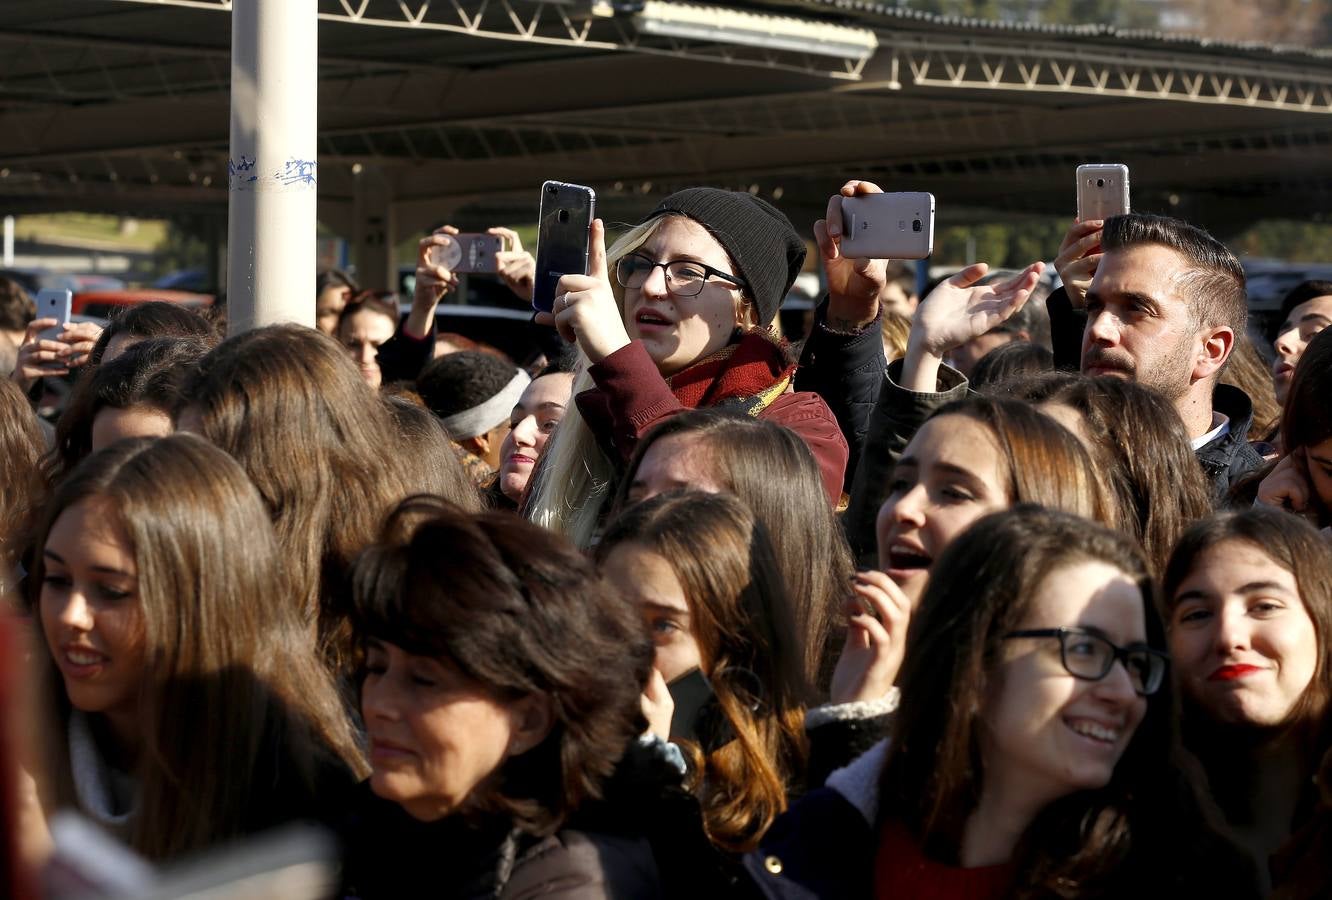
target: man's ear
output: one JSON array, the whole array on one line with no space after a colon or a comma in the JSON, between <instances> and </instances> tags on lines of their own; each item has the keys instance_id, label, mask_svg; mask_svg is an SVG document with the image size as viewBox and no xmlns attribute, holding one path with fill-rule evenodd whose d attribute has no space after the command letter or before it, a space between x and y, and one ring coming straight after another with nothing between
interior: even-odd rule
<instances>
[{"instance_id":1,"label":"man's ear","mask_svg":"<svg viewBox=\"0 0 1332 900\"><path fill-rule=\"evenodd\" d=\"M1216 375L1224 365L1235 346L1237 336L1229 326L1216 326L1203 332L1198 354L1195 359L1192 377L1195 381L1203 380Z\"/></svg>"},{"instance_id":2,"label":"man's ear","mask_svg":"<svg viewBox=\"0 0 1332 900\"><path fill-rule=\"evenodd\" d=\"M511 727L508 750L508 756L516 756L527 752L539 745L551 731L554 719L551 698L543 692L534 692L523 697L513 703L509 709Z\"/></svg>"}]
</instances>

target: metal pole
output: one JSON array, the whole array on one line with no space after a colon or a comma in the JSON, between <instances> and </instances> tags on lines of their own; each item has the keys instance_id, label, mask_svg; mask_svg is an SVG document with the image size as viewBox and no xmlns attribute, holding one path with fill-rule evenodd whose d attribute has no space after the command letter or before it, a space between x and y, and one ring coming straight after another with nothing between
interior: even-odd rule
<instances>
[{"instance_id":1,"label":"metal pole","mask_svg":"<svg viewBox=\"0 0 1332 900\"><path fill-rule=\"evenodd\" d=\"M235 0L232 9L231 119L229 173L228 272L228 318L230 334L277 322L293 322L313 326L315 309L313 291L316 266L317 122L317 0Z\"/></svg>"},{"instance_id":2,"label":"metal pole","mask_svg":"<svg viewBox=\"0 0 1332 900\"><path fill-rule=\"evenodd\" d=\"M8 268L14 266L14 236L15 220L12 215L6 215L3 220L3 265Z\"/></svg>"}]
</instances>

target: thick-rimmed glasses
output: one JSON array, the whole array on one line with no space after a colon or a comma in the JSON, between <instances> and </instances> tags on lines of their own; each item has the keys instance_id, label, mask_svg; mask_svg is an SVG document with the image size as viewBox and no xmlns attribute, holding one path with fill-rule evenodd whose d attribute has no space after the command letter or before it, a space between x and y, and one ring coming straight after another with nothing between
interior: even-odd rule
<instances>
[{"instance_id":1,"label":"thick-rimmed glasses","mask_svg":"<svg viewBox=\"0 0 1332 900\"><path fill-rule=\"evenodd\" d=\"M657 262L639 254L632 254L621 258L616 266L617 281L625 288L640 289L655 268L661 267L665 272L667 290L676 296L691 297L699 294L710 277L726 282L739 290L747 286L742 279L702 263L691 260L677 260L666 262Z\"/></svg>"},{"instance_id":2,"label":"thick-rimmed glasses","mask_svg":"<svg viewBox=\"0 0 1332 900\"><path fill-rule=\"evenodd\" d=\"M1167 669L1168 657L1165 653L1142 644L1119 647L1103 636L1085 628L1073 627L1014 631L1006 635L1004 639L1031 638L1056 638L1060 641L1061 663L1069 674L1082 680L1097 681L1106 677L1116 661L1122 662L1135 692L1143 697L1155 693L1161 686Z\"/></svg>"}]
</instances>

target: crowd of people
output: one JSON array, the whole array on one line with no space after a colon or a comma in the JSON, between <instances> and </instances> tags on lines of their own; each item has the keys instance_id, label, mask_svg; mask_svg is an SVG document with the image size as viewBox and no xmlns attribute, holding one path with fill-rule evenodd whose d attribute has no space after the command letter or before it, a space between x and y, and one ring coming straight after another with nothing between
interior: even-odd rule
<instances>
[{"instance_id":1,"label":"crowd of people","mask_svg":"<svg viewBox=\"0 0 1332 900\"><path fill-rule=\"evenodd\" d=\"M319 826L337 848L325 897L690 898L1328 897L1332 887L1332 329L1332 282L1304 282L1286 296L1275 333L1259 335L1248 320L1244 271L1234 254L1200 227L1143 212L1072 224L1050 263L999 273L978 262L917 293L901 262L844 257L842 201L881 190L852 180L832 196L808 243L780 210L755 196L699 186L674 193L614 239L594 220L586 272L560 277L554 309L534 317L561 337L520 358L435 327L437 306L460 280L431 253L459 232L448 226L422 238L410 307L335 270L318 274L313 328L280 323L225 337L219 316L164 302L145 303L99 327L40 319L16 285L0 284L0 342L13 342L12 377L0 381L0 819L6 896L60 896L60 884L97 885L104 873L56 823L73 814L154 867L186 863L295 822ZM805 335L783 337L778 313L813 246L827 287ZM499 279L530 301L536 266L513 232L499 227Z\"/></svg>"}]
</instances>

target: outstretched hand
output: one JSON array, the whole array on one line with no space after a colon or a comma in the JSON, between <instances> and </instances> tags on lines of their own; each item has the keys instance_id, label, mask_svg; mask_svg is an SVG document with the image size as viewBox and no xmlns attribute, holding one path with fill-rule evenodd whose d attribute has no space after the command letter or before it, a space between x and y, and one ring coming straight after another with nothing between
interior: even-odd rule
<instances>
[{"instance_id":1,"label":"outstretched hand","mask_svg":"<svg viewBox=\"0 0 1332 900\"><path fill-rule=\"evenodd\" d=\"M535 321L540 324L553 325L567 342L576 342L591 363L598 363L630 342L610 281L605 243L605 228L601 219L595 219L591 224L589 235L588 274L564 274L558 282L552 312L536 314Z\"/></svg>"},{"instance_id":2,"label":"outstretched hand","mask_svg":"<svg viewBox=\"0 0 1332 900\"><path fill-rule=\"evenodd\" d=\"M829 294L828 325L838 330L849 330L866 326L878 316L880 295L886 283L886 260L848 257L841 255L840 245L843 234L842 199L884 193L878 185L868 181L850 180L829 199L825 216L814 224L814 235L821 254L827 279Z\"/></svg>"}]
</instances>

